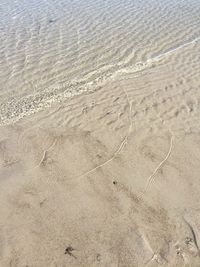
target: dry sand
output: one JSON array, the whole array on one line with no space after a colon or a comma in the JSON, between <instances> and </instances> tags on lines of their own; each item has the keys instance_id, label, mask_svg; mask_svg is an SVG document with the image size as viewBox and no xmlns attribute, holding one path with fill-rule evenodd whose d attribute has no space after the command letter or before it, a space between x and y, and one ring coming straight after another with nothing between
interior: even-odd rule
<instances>
[{"instance_id":1,"label":"dry sand","mask_svg":"<svg viewBox=\"0 0 200 267\"><path fill-rule=\"evenodd\" d=\"M200 167L199 161L200 157L199 113L200 96L198 91L200 82L197 77L190 78L190 73L182 78L172 70L164 68L153 69L142 77L129 78L110 82L94 93L65 100L61 103L54 103L52 107L7 126L1 126L0 137L0 256L0 267L99 267L186 266L200 266L200 197L200 185L199 181Z\"/></svg>"}]
</instances>

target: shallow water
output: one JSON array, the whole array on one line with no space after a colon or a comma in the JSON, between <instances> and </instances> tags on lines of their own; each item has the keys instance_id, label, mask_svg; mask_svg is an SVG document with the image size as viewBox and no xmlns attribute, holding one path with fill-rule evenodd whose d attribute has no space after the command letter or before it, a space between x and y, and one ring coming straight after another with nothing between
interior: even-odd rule
<instances>
[{"instance_id":1,"label":"shallow water","mask_svg":"<svg viewBox=\"0 0 200 267\"><path fill-rule=\"evenodd\" d=\"M54 0L22 0L1 0L0 5L0 119L1 124L10 122L48 106L55 101L60 101L64 97L70 97L85 92L97 89L104 83L126 73L139 74L158 64L165 64L164 60L173 61L175 71L180 69L185 63L189 69L193 67L187 64L198 59L195 50L200 41L200 2L196 0L145 0L113 1L93 0L78 1Z\"/></svg>"}]
</instances>

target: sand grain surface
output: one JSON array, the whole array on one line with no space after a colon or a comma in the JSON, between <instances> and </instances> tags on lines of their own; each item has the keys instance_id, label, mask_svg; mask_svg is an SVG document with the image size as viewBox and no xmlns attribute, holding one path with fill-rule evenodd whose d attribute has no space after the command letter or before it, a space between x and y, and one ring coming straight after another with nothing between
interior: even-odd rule
<instances>
[{"instance_id":1,"label":"sand grain surface","mask_svg":"<svg viewBox=\"0 0 200 267\"><path fill-rule=\"evenodd\" d=\"M154 68L142 77L127 78L110 82L94 93L79 96L56 103L50 108L25 118L16 123L1 127L0 138L0 172L1 176L0 197L0 266L25 267L39 267L48 266L57 267L100 266L104 267L155 266L200 266L200 230L199 195L200 191L199 176L200 170L199 159L200 155L199 114L199 82L197 75L174 73L169 64L164 67Z\"/></svg>"}]
</instances>

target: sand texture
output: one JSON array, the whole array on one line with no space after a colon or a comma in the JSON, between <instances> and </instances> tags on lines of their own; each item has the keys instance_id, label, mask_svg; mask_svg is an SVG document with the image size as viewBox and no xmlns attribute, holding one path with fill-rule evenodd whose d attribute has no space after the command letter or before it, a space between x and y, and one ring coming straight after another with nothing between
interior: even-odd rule
<instances>
[{"instance_id":1,"label":"sand texture","mask_svg":"<svg viewBox=\"0 0 200 267\"><path fill-rule=\"evenodd\" d=\"M197 71L198 61L193 70L182 67L174 73L173 62L159 67L151 69L142 76L132 77L128 74L110 82L92 94L85 94L61 101L42 111L24 118L15 123L1 126L0 139L0 267L118 267L167 266L173 267L182 266L200 267L200 175L200 119L200 96L199 92L200 82Z\"/></svg>"},{"instance_id":2,"label":"sand texture","mask_svg":"<svg viewBox=\"0 0 200 267\"><path fill-rule=\"evenodd\" d=\"M200 267L200 0L125 0L0 0L0 267Z\"/></svg>"}]
</instances>

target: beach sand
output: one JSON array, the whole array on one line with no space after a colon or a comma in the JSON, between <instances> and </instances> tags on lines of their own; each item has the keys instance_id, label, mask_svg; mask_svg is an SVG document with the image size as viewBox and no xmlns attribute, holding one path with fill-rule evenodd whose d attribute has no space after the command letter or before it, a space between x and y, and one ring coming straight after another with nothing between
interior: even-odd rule
<instances>
[{"instance_id":1,"label":"beach sand","mask_svg":"<svg viewBox=\"0 0 200 267\"><path fill-rule=\"evenodd\" d=\"M199 165L200 151L199 90L200 82L197 75L192 76L190 72L182 78L180 72L175 72L166 65L159 68L154 68L141 77L129 78L109 82L99 90L90 94L85 94L56 103L42 111L24 118L13 124L1 126L0 141L0 266L25 267L88 267L171 266L200 266L200 200Z\"/></svg>"}]
</instances>

